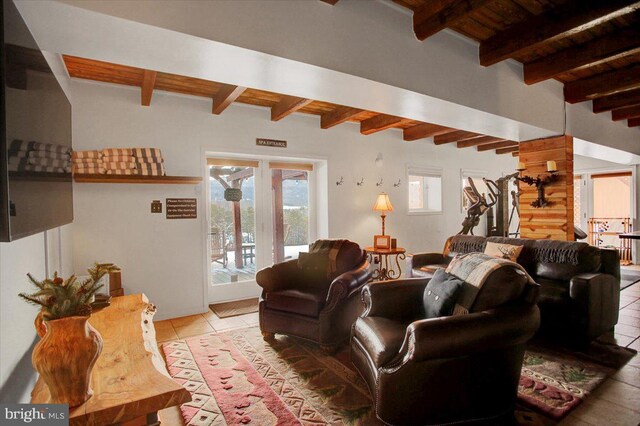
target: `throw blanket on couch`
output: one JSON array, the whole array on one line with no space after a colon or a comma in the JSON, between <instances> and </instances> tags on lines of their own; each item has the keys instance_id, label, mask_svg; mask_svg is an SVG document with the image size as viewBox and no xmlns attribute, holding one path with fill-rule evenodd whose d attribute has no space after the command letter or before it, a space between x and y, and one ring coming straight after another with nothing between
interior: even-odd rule
<instances>
[{"instance_id":1,"label":"throw blanket on couch","mask_svg":"<svg viewBox=\"0 0 640 426\"><path fill-rule=\"evenodd\" d=\"M310 252L327 252L329 259L329 273L334 274L337 270L337 257L341 247L348 240L342 239L338 239L334 240L319 240L312 244L310 248Z\"/></svg>"},{"instance_id":2,"label":"throw blanket on couch","mask_svg":"<svg viewBox=\"0 0 640 426\"><path fill-rule=\"evenodd\" d=\"M580 248L584 246L586 243L578 242L572 242L560 241L546 240L534 249L536 261L544 263L560 263L576 265L578 264L578 256Z\"/></svg>"},{"instance_id":3,"label":"throw blanket on couch","mask_svg":"<svg viewBox=\"0 0 640 426\"><path fill-rule=\"evenodd\" d=\"M486 239L481 237L468 235L456 235L451 241L448 251L452 253L457 253L464 254L474 252L478 252L482 253L484 251L486 243Z\"/></svg>"},{"instance_id":4,"label":"throw blanket on couch","mask_svg":"<svg viewBox=\"0 0 640 426\"><path fill-rule=\"evenodd\" d=\"M487 255L483 253L468 253L470 254L458 255L448 264L445 272L456 277L465 282L461 290L454 308L453 315L466 315L473 304L480 290L491 274L495 271L506 266L512 266L526 275L530 283L535 283L522 266L514 262L508 260Z\"/></svg>"}]
</instances>

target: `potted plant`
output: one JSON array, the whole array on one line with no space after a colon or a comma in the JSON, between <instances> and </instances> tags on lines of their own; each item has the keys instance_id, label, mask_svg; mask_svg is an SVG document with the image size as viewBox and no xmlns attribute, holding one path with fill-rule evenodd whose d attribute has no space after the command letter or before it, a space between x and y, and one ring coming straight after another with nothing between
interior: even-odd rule
<instances>
[{"instance_id":1,"label":"potted plant","mask_svg":"<svg viewBox=\"0 0 640 426\"><path fill-rule=\"evenodd\" d=\"M46 279L39 281L29 274L28 278L39 290L32 294L21 293L18 295L30 303L42 307L35 321L36 328L41 339L34 348L32 355L32 364L41 376L50 391L50 403L58 404L65 403L72 407L78 406L90 398L93 393L90 387L92 369L102 349L102 339L98 331L93 328L88 321L91 314L91 303L96 292L104 285L98 283L104 275L119 268L113 265L101 265L96 263L92 268L88 269L89 277L81 281L74 275L65 280L54 273L53 279Z\"/></svg>"}]
</instances>

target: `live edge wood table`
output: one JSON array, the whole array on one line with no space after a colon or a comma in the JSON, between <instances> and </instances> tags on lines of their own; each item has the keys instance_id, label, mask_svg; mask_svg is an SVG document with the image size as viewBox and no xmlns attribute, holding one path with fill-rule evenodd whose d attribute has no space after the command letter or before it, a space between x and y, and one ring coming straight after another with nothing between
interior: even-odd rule
<instances>
[{"instance_id":1,"label":"live edge wood table","mask_svg":"<svg viewBox=\"0 0 640 426\"><path fill-rule=\"evenodd\" d=\"M192 401L188 391L170 378L158 349L152 319L155 309L144 294L138 294L112 298L110 306L93 314L88 322L101 333L104 343L103 349L93 369L92 382L93 396L82 405L70 410L70 425L101 425L124 424L131 425L158 424L157 411L169 407ZM46 403L49 399L49 390L40 377L32 392L32 403Z\"/></svg>"},{"instance_id":2,"label":"live edge wood table","mask_svg":"<svg viewBox=\"0 0 640 426\"><path fill-rule=\"evenodd\" d=\"M406 259L406 250L402 247L386 249L377 249L374 247L366 247L365 250L369 258L370 263L379 265L374 270L372 276L372 280L379 281L383 281L400 278L401 273L401 268L400 261ZM395 260L396 267L394 269L393 260ZM394 257L390 263L389 257Z\"/></svg>"}]
</instances>

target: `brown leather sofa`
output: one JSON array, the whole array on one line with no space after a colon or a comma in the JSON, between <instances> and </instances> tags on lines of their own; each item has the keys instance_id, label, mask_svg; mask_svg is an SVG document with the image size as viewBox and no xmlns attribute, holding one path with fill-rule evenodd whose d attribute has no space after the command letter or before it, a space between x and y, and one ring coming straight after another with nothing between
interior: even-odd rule
<instances>
[{"instance_id":1,"label":"brown leather sofa","mask_svg":"<svg viewBox=\"0 0 640 426\"><path fill-rule=\"evenodd\" d=\"M524 246L517 260L541 287L538 305L541 312L541 332L548 336L555 336L564 339L569 338L577 343L585 343L612 329L617 323L618 319L620 288L620 267L618 255L615 250L602 249L578 242L561 242L555 241L457 235L447 239L443 253L424 253L407 256L407 277L430 277L438 267L445 267L455 255L484 250L486 242L501 243ZM577 257L577 265L570 262L545 262L540 260L543 252L553 250L560 250L564 248L575 250Z\"/></svg>"},{"instance_id":2,"label":"brown leather sofa","mask_svg":"<svg viewBox=\"0 0 640 426\"><path fill-rule=\"evenodd\" d=\"M482 288L468 315L424 319L423 293L430 278L400 280L367 284L361 292L366 310L353 326L351 345L351 360L367 383L373 399L377 417L387 424L400 425L425 425L476 422L484 424L511 424L526 343L535 333L539 325L539 311L535 304L539 288L537 284L526 284L527 278L522 275L512 279L505 279L503 275L494 280L493 273ZM504 301L504 294L514 294L510 300Z\"/></svg>"},{"instance_id":3,"label":"brown leather sofa","mask_svg":"<svg viewBox=\"0 0 640 426\"><path fill-rule=\"evenodd\" d=\"M326 270L306 270L300 267L299 260L290 260L260 270L256 276L256 281L263 289L259 307L259 324L265 340L272 340L276 333L290 335L319 343L325 351L331 353L341 344L349 341L351 327L362 310L359 294L362 287L370 278L369 264L365 252L355 243L344 239L335 258L335 270L328 274ZM310 245L309 253L325 253L328 257L327 247L332 244L332 240L319 240Z\"/></svg>"}]
</instances>

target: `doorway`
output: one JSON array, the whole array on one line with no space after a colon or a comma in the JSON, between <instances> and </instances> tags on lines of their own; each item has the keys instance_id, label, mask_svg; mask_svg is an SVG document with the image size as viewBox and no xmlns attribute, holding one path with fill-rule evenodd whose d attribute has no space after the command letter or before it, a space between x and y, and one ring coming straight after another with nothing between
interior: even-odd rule
<instances>
[{"instance_id":1,"label":"doorway","mask_svg":"<svg viewBox=\"0 0 640 426\"><path fill-rule=\"evenodd\" d=\"M315 224L311 213L314 178L314 166L312 162L301 163L278 159L212 158L207 158L209 206L208 235L210 302L237 300L258 296L261 291L255 280L257 271L272 264L288 260L297 259L299 252L308 250L308 246L315 234Z\"/></svg>"}]
</instances>

